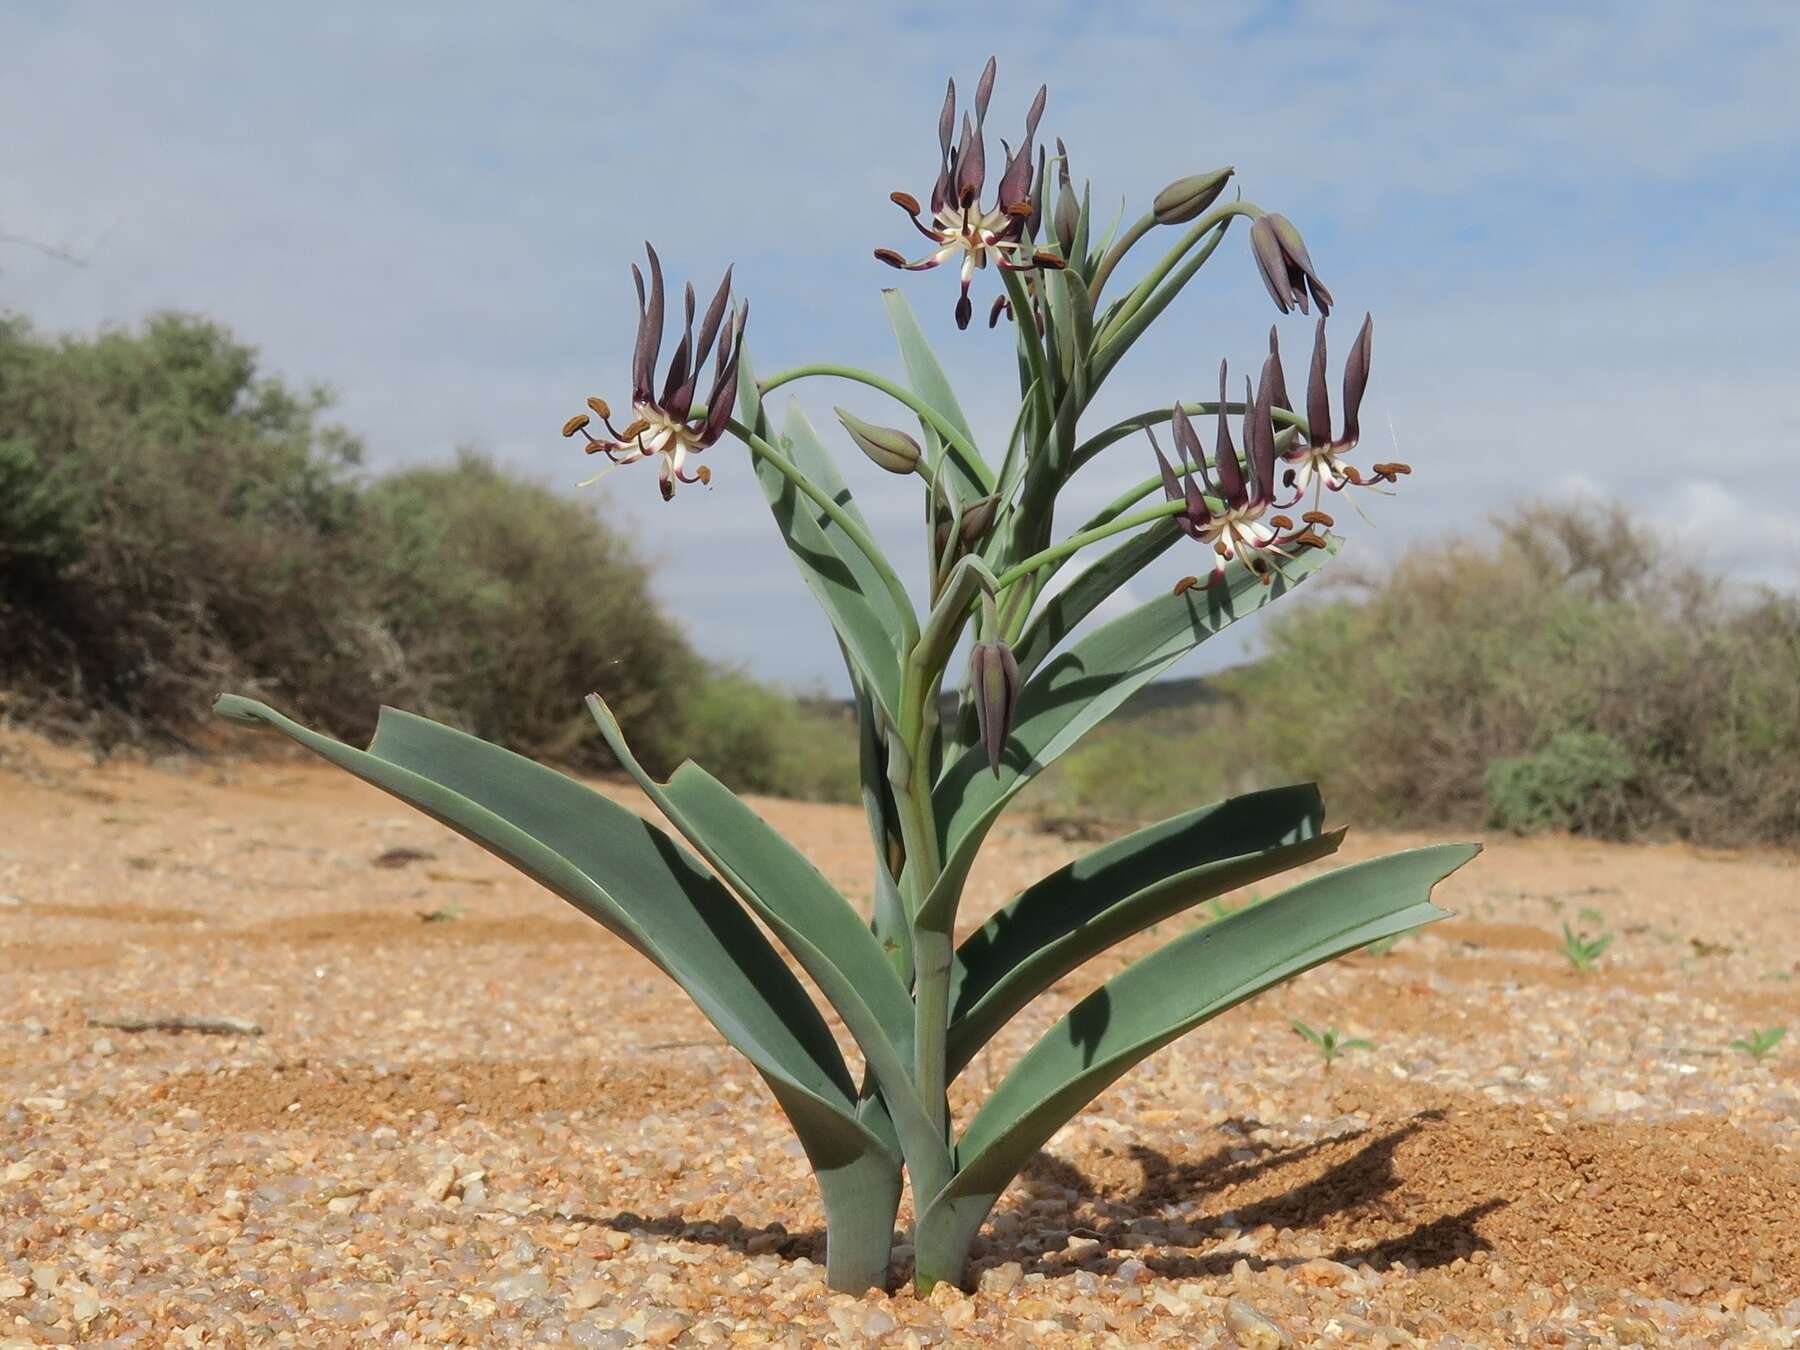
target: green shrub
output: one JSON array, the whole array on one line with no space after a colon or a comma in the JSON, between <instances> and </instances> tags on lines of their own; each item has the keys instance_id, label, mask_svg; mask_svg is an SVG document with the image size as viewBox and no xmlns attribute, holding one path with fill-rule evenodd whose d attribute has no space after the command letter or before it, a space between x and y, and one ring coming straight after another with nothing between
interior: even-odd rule
<instances>
[{"instance_id":1,"label":"green shrub","mask_svg":"<svg viewBox=\"0 0 1800 1350\"><path fill-rule=\"evenodd\" d=\"M1532 506L1501 519L1488 541L1463 538L1418 547L1357 603L1297 604L1271 625L1265 657L1225 682L1242 699L1247 758L1264 766L1267 781L1314 777L1344 816L1401 826L1492 818L1512 829L1554 825L1618 839L1651 832L1722 843L1790 843L1800 840L1800 600L1732 588L1725 580L1679 569L1653 536L1622 513Z\"/></svg>"},{"instance_id":2,"label":"green shrub","mask_svg":"<svg viewBox=\"0 0 1800 1350\"><path fill-rule=\"evenodd\" d=\"M1487 771L1488 824L1522 834L1553 829L1607 836L1618 833L1630 813L1627 799L1633 787L1634 765L1625 750L1609 736L1596 733L1568 732L1555 735L1543 749L1532 754L1495 761Z\"/></svg>"},{"instance_id":3,"label":"green shrub","mask_svg":"<svg viewBox=\"0 0 1800 1350\"><path fill-rule=\"evenodd\" d=\"M831 712L828 705L802 705L789 696L740 674L718 673L695 689L688 700L679 737L684 753L734 789L822 801L855 801L860 793L855 723L847 709Z\"/></svg>"},{"instance_id":4,"label":"green shrub","mask_svg":"<svg viewBox=\"0 0 1800 1350\"><path fill-rule=\"evenodd\" d=\"M415 707L526 754L594 767L612 765L580 700L597 691L615 708L647 763L664 772L676 763L682 703L703 675L702 664L650 594L647 571L588 499L574 500L504 472L479 455L464 451L451 466L413 469L374 482L364 496L363 560L373 606L404 657Z\"/></svg>"}]
</instances>

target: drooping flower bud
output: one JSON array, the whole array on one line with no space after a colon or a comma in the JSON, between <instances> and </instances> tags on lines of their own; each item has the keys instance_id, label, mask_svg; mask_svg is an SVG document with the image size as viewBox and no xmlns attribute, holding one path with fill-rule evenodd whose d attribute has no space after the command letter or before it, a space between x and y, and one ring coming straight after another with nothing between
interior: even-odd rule
<instances>
[{"instance_id":1,"label":"drooping flower bud","mask_svg":"<svg viewBox=\"0 0 1800 1350\"><path fill-rule=\"evenodd\" d=\"M1299 232L1287 218L1274 212L1257 217L1249 232L1252 249L1264 282L1279 309L1286 314L1296 305L1303 314L1309 313L1308 296L1317 303L1321 317L1327 315L1333 302L1332 296L1319 280Z\"/></svg>"},{"instance_id":2,"label":"drooping flower bud","mask_svg":"<svg viewBox=\"0 0 1800 1350\"><path fill-rule=\"evenodd\" d=\"M1186 223L1196 218L1216 201L1235 171L1232 165L1209 173L1186 176L1171 183L1158 193L1153 203L1153 215L1159 224L1169 225Z\"/></svg>"},{"instance_id":3,"label":"drooping flower bud","mask_svg":"<svg viewBox=\"0 0 1800 1350\"><path fill-rule=\"evenodd\" d=\"M1006 740L1012 727L1020 685L1018 665L1010 647L1002 640L975 642L971 654L971 682L980 737L993 771L998 777Z\"/></svg>"},{"instance_id":4,"label":"drooping flower bud","mask_svg":"<svg viewBox=\"0 0 1800 1350\"><path fill-rule=\"evenodd\" d=\"M833 409L853 440L871 461L888 472L904 475L915 471L923 453L917 441L901 430L867 423L840 407Z\"/></svg>"},{"instance_id":5,"label":"drooping flower bud","mask_svg":"<svg viewBox=\"0 0 1800 1350\"><path fill-rule=\"evenodd\" d=\"M974 550L992 525L997 509L999 499L996 493L976 500L964 508L959 525L959 541L964 550Z\"/></svg>"}]
</instances>

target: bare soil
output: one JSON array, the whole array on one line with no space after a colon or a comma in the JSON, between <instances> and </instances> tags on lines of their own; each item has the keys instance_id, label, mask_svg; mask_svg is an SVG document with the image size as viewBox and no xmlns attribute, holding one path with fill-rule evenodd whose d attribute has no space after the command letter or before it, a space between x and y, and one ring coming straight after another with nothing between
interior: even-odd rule
<instances>
[{"instance_id":1,"label":"bare soil","mask_svg":"<svg viewBox=\"0 0 1800 1350\"><path fill-rule=\"evenodd\" d=\"M449 832L328 767L293 759L97 765L41 741L0 732L0 1345L1182 1345L1794 1344L1800 1317L1800 864L1794 857L1501 838L1439 892L1459 916L1374 955L1338 961L1221 1018L1140 1066L1059 1135L1002 1201L976 1258L977 1292L911 1293L903 1245L890 1290L856 1300L824 1290L819 1206L798 1147L760 1082L670 984L613 938ZM755 800L850 896L866 904L866 834L856 809ZM1036 1035L1088 988L1186 923L1129 942L1031 1008L963 1075L954 1104L965 1115ZM1002 826L970 889L969 921L1084 849L1020 825ZM96 1029L88 1020L124 1014L243 1017L263 1034L222 1036ZM1560 951L1562 923L1617 936L1594 970L1575 973ZM1375 1041L1325 1069L1289 1019ZM1796 1032L1759 1064L1728 1042L1775 1024ZM1353 831L1341 861L1425 841Z\"/></svg>"}]
</instances>

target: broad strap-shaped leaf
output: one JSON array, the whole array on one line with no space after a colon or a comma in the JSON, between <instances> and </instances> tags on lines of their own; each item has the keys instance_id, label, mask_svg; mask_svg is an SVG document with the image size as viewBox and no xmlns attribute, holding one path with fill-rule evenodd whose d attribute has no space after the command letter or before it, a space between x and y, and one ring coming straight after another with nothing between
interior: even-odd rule
<instances>
[{"instance_id":1,"label":"broad strap-shaped leaf","mask_svg":"<svg viewBox=\"0 0 1800 1350\"><path fill-rule=\"evenodd\" d=\"M1171 519L1159 521L1101 557L1061 590L1042 603L1013 648L1022 678L1029 679L1031 674L1091 613L1181 538L1180 527Z\"/></svg>"},{"instance_id":2,"label":"broad strap-shaped leaf","mask_svg":"<svg viewBox=\"0 0 1800 1350\"><path fill-rule=\"evenodd\" d=\"M947 377L904 295L898 289L884 289L883 297L890 325L895 335L911 390L971 445L975 444L973 433ZM930 446L945 448L941 463L948 465L960 500L969 501L993 492L995 480L991 468L980 458L972 461L953 446L947 446L932 425L921 418L923 432Z\"/></svg>"},{"instance_id":3,"label":"broad strap-shaped leaf","mask_svg":"<svg viewBox=\"0 0 1800 1350\"><path fill-rule=\"evenodd\" d=\"M1073 647L1043 665L1023 687L997 778L981 748L970 748L949 765L932 792L942 836L944 872L915 918L915 927L940 927L952 917L973 859L995 818L1021 788L1138 690L1208 638L1290 590L1322 566L1328 551L1309 549L1281 563L1267 585L1242 565L1233 564L1216 585L1158 597L1091 632Z\"/></svg>"},{"instance_id":4,"label":"broad strap-shaped leaf","mask_svg":"<svg viewBox=\"0 0 1800 1350\"><path fill-rule=\"evenodd\" d=\"M214 711L236 721L273 728L347 771L402 800L506 861L618 935L674 979L733 1047L756 1066L792 1122L816 1170L900 1164L891 1147L857 1117L854 1085L830 1031L806 992L739 903L692 855L648 821L570 778L482 740L398 710L383 708L375 738L366 752L316 733L252 700L226 695Z\"/></svg>"},{"instance_id":5,"label":"broad strap-shaped leaf","mask_svg":"<svg viewBox=\"0 0 1800 1350\"><path fill-rule=\"evenodd\" d=\"M895 1126L910 1150L943 1150L941 1131L933 1129L909 1077L913 1056L913 1003L876 939L852 906L802 854L730 790L693 761L683 762L666 784L656 781L633 755L614 716L597 695L586 702L609 748L651 800L749 907L771 928L835 1008L862 1049L880 1085Z\"/></svg>"},{"instance_id":6,"label":"broad strap-shaped leaf","mask_svg":"<svg viewBox=\"0 0 1800 1350\"><path fill-rule=\"evenodd\" d=\"M913 966L910 927L895 873L900 869L894 854L901 837L897 807L887 773L885 752L869 695L861 680L853 680L857 717L861 792L874 855L872 933L901 981L910 988Z\"/></svg>"},{"instance_id":7,"label":"broad strap-shaped leaf","mask_svg":"<svg viewBox=\"0 0 1800 1350\"><path fill-rule=\"evenodd\" d=\"M1478 845L1445 845L1411 850L1352 865L1295 886L1271 899L1188 933L1136 962L1079 1003L1025 1054L971 1120L958 1143L958 1175L924 1209L919 1245L967 1244L1004 1188L1042 1145L1109 1085L1149 1055L1191 1029L1280 982L1375 940L1448 916L1430 902L1431 888L1478 853Z\"/></svg>"},{"instance_id":8,"label":"broad strap-shaped leaf","mask_svg":"<svg viewBox=\"0 0 1800 1350\"><path fill-rule=\"evenodd\" d=\"M803 578L838 636L853 678L861 678L890 717L897 706L900 681L900 661L896 638L903 630L894 599L873 564L835 522L764 458L757 458L754 471L783 538ZM743 423L783 452L807 478L846 510L859 525L864 523L831 455L796 404L791 404L780 437L774 435L745 357L740 353L739 412Z\"/></svg>"},{"instance_id":9,"label":"broad strap-shaped leaf","mask_svg":"<svg viewBox=\"0 0 1800 1350\"><path fill-rule=\"evenodd\" d=\"M960 944L951 978L952 1019L947 1054L951 1075L959 1071L1001 1027L1031 1000L1103 950L1152 925L1214 897L1336 852L1344 832L1320 835L1324 806L1315 785L1307 784L1267 790L1208 805L1138 831L1088 853L1027 888Z\"/></svg>"}]
</instances>

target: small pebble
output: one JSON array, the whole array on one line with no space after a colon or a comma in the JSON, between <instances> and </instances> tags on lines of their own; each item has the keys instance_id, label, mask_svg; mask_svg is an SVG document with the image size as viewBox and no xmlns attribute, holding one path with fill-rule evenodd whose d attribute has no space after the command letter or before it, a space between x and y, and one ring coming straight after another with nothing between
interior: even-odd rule
<instances>
[{"instance_id":1,"label":"small pebble","mask_svg":"<svg viewBox=\"0 0 1800 1350\"><path fill-rule=\"evenodd\" d=\"M994 1296L1000 1296L1010 1293L1018 1287L1023 1277L1023 1269L1019 1262L1009 1262L989 1269L982 1272L978 1285L980 1292Z\"/></svg>"},{"instance_id":2,"label":"small pebble","mask_svg":"<svg viewBox=\"0 0 1800 1350\"><path fill-rule=\"evenodd\" d=\"M690 1318L667 1311L657 1311L646 1320L643 1333L643 1340L650 1345L665 1345L673 1343L687 1330L691 1323Z\"/></svg>"},{"instance_id":3,"label":"small pebble","mask_svg":"<svg viewBox=\"0 0 1800 1350\"><path fill-rule=\"evenodd\" d=\"M608 1295L607 1286L600 1281L590 1280L577 1284L570 1294L570 1301L575 1308L584 1311L592 1309L605 1300Z\"/></svg>"},{"instance_id":4,"label":"small pebble","mask_svg":"<svg viewBox=\"0 0 1800 1350\"><path fill-rule=\"evenodd\" d=\"M450 1196L456 1185L456 1170L451 1166L445 1164L432 1173L421 1192L422 1198L430 1202L441 1202Z\"/></svg>"},{"instance_id":5,"label":"small pebble","mask_svg":"<svg viewBox=\"0 0 1800 1350\"><path fill-rule=\"evenodd\" d=\"M1291 1344L1290 1338L1278 1325L1242 1299L1234 1297L1228 1301L1225 1313L1226 1324L1244 1350L1279 1350Z\"/></svg>"}]
</instances>

